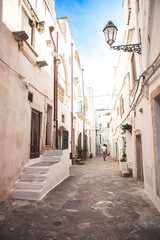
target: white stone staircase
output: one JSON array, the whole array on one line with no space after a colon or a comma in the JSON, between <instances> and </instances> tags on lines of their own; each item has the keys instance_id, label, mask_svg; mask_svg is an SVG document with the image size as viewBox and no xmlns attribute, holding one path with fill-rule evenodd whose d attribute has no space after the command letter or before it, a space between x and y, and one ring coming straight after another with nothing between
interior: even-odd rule
<instances>
[{"instance_id":1,"label":"white stone staircase","mask_svg":"<svg viewBox=\"0 0 160 240\"><path fill-rule=\"evenodd\" d=\"M62 150L46 150L43 155L38 158L39 159L30 160L26 166L24 168L24 172L20 173L20 180L16 181L14 189L10 190L10 196L13 198L19 199L36 200L40 200L53 188L69 176L69 168L68 159L65 159L65 157Z\"/></svg>"}]
</instances>

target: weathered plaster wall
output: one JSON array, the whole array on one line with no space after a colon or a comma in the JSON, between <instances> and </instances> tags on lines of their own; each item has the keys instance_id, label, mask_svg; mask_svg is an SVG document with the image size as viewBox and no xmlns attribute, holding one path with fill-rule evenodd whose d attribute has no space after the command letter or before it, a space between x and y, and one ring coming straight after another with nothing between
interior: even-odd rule
<instances>
[{"instance_id":1,"label":"weathered plaster wall","mask_svg":"<svg viewBox=\"0 0 160 240\"><path fill-rule=\"evenodd\" d=\"M148 195L156 205L159 210L160 208L160 200L157 194L157 188L156 184L157 180L157 174L156 157L157 153L154 141L156 134L154 126L154 111L152 101L153 103L153 92L158 92L158 88L160 81L160 75L159 68L153 75L148 82L144 82L150 74L154 69L151 70L144 74L145 78L141 80L137 91L136 89L137 83L132 90L132 81L130 81L130 86L128 86L124 80L128 71L130 74L130 79L132 78L131 59L131 54L121 52L115 78L116 83L115 93L123 94L124 100L124 115L120 118L117 113L117 107L119 103L119 95L112 112L111 133L111 144L113 144L112 149L115 158L115 147L114 145L115 141L120 143L119 139L120 137L118 129L124 118L126 123L131 123L132 127L132 135L127 135L127 160L132 162L133 170L133 177L137 178L137 174L138 168L136 156L136 135L141 134L144 181L144 188ZM127 25L124 37L124 44L129 43L137 43L141 36L142 48L142 55L135 54L136 69L137 73L137 78L152 64L157 57L160 51L160 39L159 41L160 30L159 26L160 22L160 0L151 1L153 0L148 0L146 1L137 1L137 5L135 5L136 1L130 1L131 7L131 14L129 28ZM129 18L128 1L124 0L123 5L127 22ZM130 109L129 103L131 104L135 94L135 99L139 98L135 106L127 117L126 115ZM128 90L131 90L130 95L127 95ZM133 35L131 34L131 30L133 30ZM142 109L142 113L138 110ZM129 42L126 42L128 38ZM142 85L145 83L145 86Z\"/></svg>"},{"instance_id":2,"label":"weathered plaster wall","mask_svg":"<svg viewBox=\"0 0 160 240\"><path fill-rule=\"evenodd\" d=\"M49 66L42 69L36 66L36 57L31 48L25 42L23 46L28 54L32 56L32 64L29 60L18 48L18 43L13 39L12 31L16 31L18 27L18 1L1 1L1 7L3 3L2 19L0 19L0 40L1 44L0 53L1 58L0 63L0 80L1 102L0 106L1 120L0 128L1 136L0 140L1 144L0 159L0 179L1 183L0 192L0 200L5 199L8 195L10 190L14 185L15 180L19 179L19 174L30 157L30 143L31 121L31 112L33 108L41 113L40 134L40 153L42 153L45 146L46 116L47 104L53 107L53 69L51 61L49 61ZM48 47L46 44L46 55L44 60L51 59L52 46L50 49L50 55L48 55ZM28 100L28 90L33 94L33 101L31 104ZM25 78L20 78L18 74L19 74ZM27 82L29 90L25 85ZM50 22L51 25L55 23Z\"/></svg>"}]
</instances>

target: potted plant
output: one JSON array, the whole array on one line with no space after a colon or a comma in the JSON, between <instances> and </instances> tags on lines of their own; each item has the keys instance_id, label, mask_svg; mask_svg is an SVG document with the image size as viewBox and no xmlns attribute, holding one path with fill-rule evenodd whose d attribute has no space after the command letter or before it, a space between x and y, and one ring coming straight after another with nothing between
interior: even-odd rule
<instances>
[{"instance_id":1,"label":"potted plant","mask_svg":"<svg viewBox=\"0 0 160 240\"><path fill-rule=\"evenodd\" d=\"M77 158L82 158L82 157L83 153L82 155L83 152L84 151L77 146L76 148L77 150Z\"/></svg>"},{"instance_id":2,"label":"potted plant","mask_svg":"<svg viewBox=\"0 0 160 240\"><path fill-rule=\"evenodd\" d=\"M122 137L123 141L123 145L122 152L123 152L122 157L120 160L120 169L121 173L126 172L128 172L127 155L126 154L126 137Z\"/></svg>"},{"instance_id":3,"label":"potted plant","mask_svg":"<svg viewBox=\"0 0 160 240\"><path fill-rule=\"evenodd\" d=\"M123 133L125 133L127 129L131 134L132 132L132 125L127 123L123 125L121 125L121 129L123 130Z\"/></svg>"}]
</instances>

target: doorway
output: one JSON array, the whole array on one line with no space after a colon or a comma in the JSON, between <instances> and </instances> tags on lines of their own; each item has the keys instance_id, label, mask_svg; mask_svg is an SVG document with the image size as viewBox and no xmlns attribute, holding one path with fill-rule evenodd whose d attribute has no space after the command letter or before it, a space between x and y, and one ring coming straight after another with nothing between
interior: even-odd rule
<instances>
[{"instance_id":1,"label":"doorway","mask_svg":"<svg viewBox=\"0 0 160 240\"><path fill-rule=\"evenodd\" d=\"M30 156L31 160L33 158L38 158L40 154L39 145L40 147L40 113L34 110L32 110L31 117L31 137L30 152Z\"/></svg>"},{"instance_id":2,"label":"doorway","mask_svg":"<svg viewBox=\"0 0 160 240\"><path fill-rule=\"evenodd\" d=\"M63 126L61 126L58 131L58 149L63 149L61 150L68 149L68 134L69 136L68 130L67 132Z\"/></svg>"},{"instance_id":3,"label":"doorway","mask_svg":"<svg viewBox=\"0 0 160 240\"><path fill-rule=\"evenodd\" d=\"M76 150L75 141L75 129L73 128L72 141L72 151L74 155L76 154Z\"/></svg>"},{"instance_id":4,"label":"doorway","mask_svg":"<svg viewBox=\"0 0 160 240\"><path fill-rule=\"evenodd\" d=\"M144 182L143 166L142 150L142 147L141 134L137 134L139 135L136 135L136 154L137 170L137 180Z\"/></svg>"},{"instance_id":5,"label":"doorway","mask_svg":"<svg viewBox=\"0 0 160 240\"><path fill-rule=\"evenodd\" d=\"M46 119L46 145L51 145L52 135L52 108L51 106L47 104L47 108Z\"/></svg>"},{"instance_id":6,"label":"doorway","mask_svg":"<svg viewBox=\"0 0 160 240\"><path fill-rule=\"evenodd\" d=\"M115 142L115 148L116 158L117 163L118 161L118 151L117 142Z\"/></svg>"},{"instance_id":7,"label":"doorway","mask_svg":"<svg viewBox=\"0 0 160 240\"><path fill-rule=\"evenodd\" d=\"M157 192L160 198L160 94L158 94L154 99L153 104L154 102L154 119L155 131L154 133L155 137L154 139L156 148L155 150L156 160L155 165L156 163L156 178Z\"/></svg>"}]
</instances>

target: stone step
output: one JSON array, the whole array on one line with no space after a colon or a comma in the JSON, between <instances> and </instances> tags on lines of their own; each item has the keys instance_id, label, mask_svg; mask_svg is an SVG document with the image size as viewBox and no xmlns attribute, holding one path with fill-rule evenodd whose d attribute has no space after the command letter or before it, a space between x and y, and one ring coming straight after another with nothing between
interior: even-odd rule
<instances>
[{"instance_id":1,"label":"stone step","mask_svg":"<svg viewBox=\"0 0 160 240\"><path fill-rule=\"evenodd\" d=\"M37 163L41 161L40 158L41 157L33 159L29 159L29 160L26 164L26 166L32 165Z\"/></svg>"},{"instance_id":2,"label":"stone step","mask_svg":"<svg viewBox=\"0 0 160 240\"><path fill-rule=\"evenodd\" d=\"M15 182L15 188L26 189L26 188L31 189L39 189L43 188L44 184L45 186L46 181L42 180L40 181L31 181L19 180Z\"/></svg>"},{"instance_id":3,"label":"stone step","mask_svg":"<svg viewBox=\"0 0 160 240\"><path fill-rule=\"evenodd\" d=\"M57 156L47 155L42 155L41 157L41 161L46 162L53 162L54 163L55 162L56 163L61 161L61 155Z\"/></svg>"},{"instance_id":4,"label":"stone step","mask_svg":"<svg viewBox=\"0 0 160 240\"><path fill-rule=\"evenodd\" d=\"M63 150L53 149L51 150L45 150L43 156L59 156L63 155Z\"/></svg>"},{"instance_id":5,"label":"stone step","mask_svg":"<svg viewBox=\"0 0 160 240\"><path fill-rule=\"evenodd\" d=\"M25 172L28 173L48 173L50 170L50 166L54 164L55 163L50 162L52 163L48 162L40 162L33 165L27 166L25 168Z\"/></svg>"},{"instance_id":6,"label":"stone step","mask_svg":"<svg viewBox=\"0 0 160 240\"><path fill-rule=\"evenodd\" d=\"M13 198L19 199L34 200L38 200L42 199L43 195L43 188L41 189L24 189L14 188L14 189L10 191L10 196Z\"/></svg>"},{"instance_id":7,"label":"stone step","mask_svg":"<svg viewBox=\"0 0 160 240\"><path fill-rule=\"evenodd\" d=\"M21 173L20 174L20 179L23 180L39 180L37 181L41 180L45 180L47 177L48 173L29 173L23 172Z\"/></svg>"},{"instance_id":8,"label":"stone step","mask_svg":"<svg viewBox=\"0 0 160 240\"><path fill-rule=\"evenodd\" d=\"M27 164L24 168L24 172L20 173L20 180L15 182L15 188L11 190L10 191L10 196L13 198L19 199L34 200L39 200L43 198L47 193L49 191L58 184L62 181L69 176L69 171L68 162L67 164L65 159L65 161L61 161L61 159L63 155L63 151L61 150L46 150L45 153L38 158L36 159L29 160ZM66 160L66 155L65 158Z\"/></svg>"}]
</instances>

